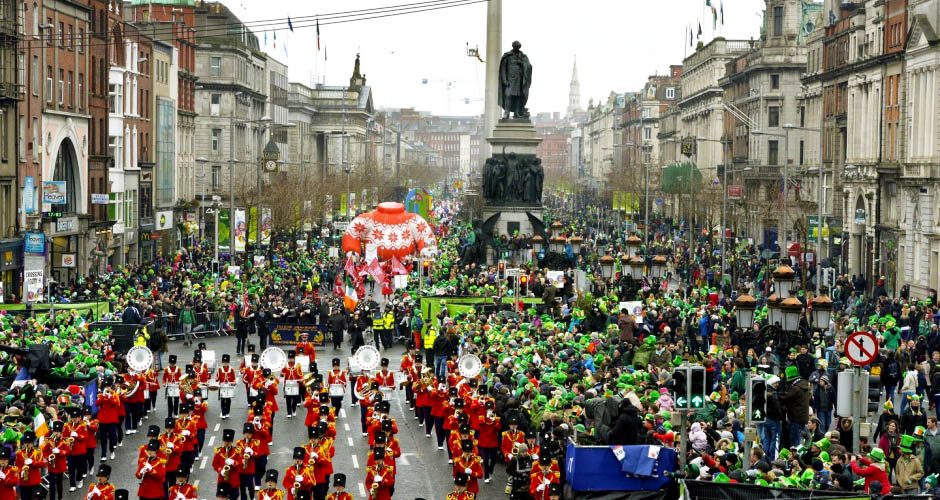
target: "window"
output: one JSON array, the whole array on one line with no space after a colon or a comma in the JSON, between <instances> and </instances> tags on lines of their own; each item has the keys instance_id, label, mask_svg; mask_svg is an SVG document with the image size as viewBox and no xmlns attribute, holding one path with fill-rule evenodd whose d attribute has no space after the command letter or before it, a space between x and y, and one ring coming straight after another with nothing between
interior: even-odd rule
<instances>
[{"instance_id":1,"label":"window","mask_svg":"<svg viewBox=\"0 0 940 500\"><path fill-rule=\"evenodd\" d=\"M800 118L800 127L805 127L805 106L800 106L799 110Z\"/></svg>"},{"instance_id":2,"label":"window","mask_svg":"<svg viewBox=\"0 0 940 500\"><path fill-rule=\"evenodd\" d=\"M70 49L74 47L75 41L74 43L73 26L69 23L67 30L67 35L66 44Z\"/></svg>"},{"instance_id":3,"label":"window","mask_svg":"<svg viewBox=\"0 0 940 500\"><path fill-rule=\"evenodd\" d=\"M45 87L46 101L51 104L53 97L53 76L52 65L47 66L46 73L46 89Z\"/></svg>"},{"instance_id":4,"label":"window","mask_svg":"<svg viewBox=\"0 0 940 500\"><path fill-rule=\"evenodd\" d=\"M38 4L34 1L32 8L32 23L33 27L32 32L34 37L38 37L40 32L39 21L39 11Z\"/></svg>"},{"instance_id":5,"label":"window","mask_svg":"<svg viewBox=\"0 0 940 500\"><path fill-rule=\"evenodd\" d=\"M673 87L667 87L665 93L666 99L674 99L675 97L675 88Z\"/></svg>"},{"instance_id":6,"label":"window","mask_svg":"<svg viewBox=\"0 0 940 500\"><path fill-rule=\"evenodd\" d=\"M775 6L773 9L773 36L782 36L783 34L784 10L784 6Z\"/></svg>"},{"instance_id":7,"label":"window","mask_svg":"<svg viewBox=\"0 0 940 500\"><path fill-rule=\"evenodd\" d=\"M79 28L79 36L77 40L78 50L79 54L84 52L84 42L85 32L84 28Z\"/></svg>"},{"instance_id":8,"label":"window","mask_svg":"<svg viewBox=\"0 0 940 500\"><path fill-rule=\"evenodd\" d=\"M212 166L211 179L212 190L218 190L221 186L221 166Z\"/></svg>"},{"instance_id":9,"label":"window","mask_svg":"<svg viewBox=\"0 0 940 500\"><path fill-rule=\"evenodd\" d=\"M61 47L65 47L65 30L63 21L58 23L59 42L59 46Z\"/></svg>"},{"instance_id":10,"label":"window","mask_svg":"<svg viewBox=\"0 0 940 500\"><path fill-rule=\"evenodd\" d=\"M123 110L123 106L122 85L118 84L108 84L109 94L108 93L109 106L109 112L112 114L121 114ZM100 65L104 67L104 64Z\"/></svg>"},{"instance_id":11,"label":"window","mask_svg":"<svg viewBox=\"0 0 940 500\"><path fill-rule=\"evenodd\" d=\"M34 162L38 162L41 148L40 137L41 130L40 130L38 118L34 117L32 119L32 125L31 129L32 133L32 154Z\"/></svg>"},{"instance_id":12,"label":"window","mask_svg":"<svg viewBox=\"0 0 940 500\"><path fill-rule=\"evenodd\" d=\"M215 77L221 77L221 57L213 56L210 59L210 76Z\"/></svg>"},{"instance_id":13,"label":"window","mask_svg":"<svg viewBox=\"0 0 940 500\"><path fill-rule=\"evenodd\" d=\"M48 46L51 47L54 45L54 28L52 22L52 17L47 17L46 29L48 30Z\"/></svg>"},{"instance_id":14,"label":"window","mask_svg":"<svg viewBox=\"0 0 940 500\"><path fill-rule=\"evenodd\" d=\"M69 106L74 106L74 96L73 89L74 91L73 80L74 75L72 71L68 71L67 80L67 91Z\"/></svg>"},{"instance_id":15,"label":"window","mask_svg":"<svg viewBox=\"0 0 940 500\"><path fill-rule=\"evenodd\" d=\"M214 153L218 153L220 148L221 133L221 129L212 129L211 136L211 151Z\"/></svg>"},{"instance_id":16,"label":"window","mask_svg":"<svg viewBox=\"0 0 940 500\"><path fill-rule=\"evenodd\" d=\"M64 70L59 68L58 73L58 102L61 106L64 102L65 88L64 82L65 78L64 77Z\"/></svg>"},{"instance_id":17,"label":"window","mask_svg":"<svg viewBox=\"0 0 940 500\"><path fill-rule=\"evenodd\" d=\"M210 111L211 116L219 116L220 112L221 94L211 94Z\"/></svg>"},{"instance_id":18,"label":"window","mask_svg":"<svg viewBox=\"0 0 940 500\"><path fill-rule=\"evenodd\" d=\"M4 111L0 111L0 157L3 161L7 160L8 153L7 138L7 120ZM4 203L2 199L0 199L0 203ZM0 205L1 206L6 206L4 205Z\"/></svg>"},{"instance_id":19,"label":"window","mask_svg":"<svg viewBox=\"0 0 940 500\"><path fill-rule=\"evenodd\" d=\"M778 144L779 144L777 140L769 140L768 143L768 165L774 166L779 165L779 155Z\"/></svg>"},{"instance_id":20,"label":"window","mask_svg":"<svg viewBox=\"0 0 940 500\"><path fill-rule=\"evenodd\" d=\"M651 139L651 135L652 129L648 127L643 128L643 137L646 141Z\"/></svg>"},{"instance_id":21,"label":"window","mask_svg":"<svg viewBox=\"0 0 940 500\"><path fill-rule=\"evenodd\" d=\"M32 88L32 94L37 97L39 91L41 83L40 84L39 65L39 59L38 55L33 55L32 64L31 84Z\"/></svg>"},{"instance_id":22,"label":"window","mask_svg":"<svg viewBox=\"0 0 940 500\"><path fill-rule=\"evenodd\" d=\"M771 74L770 77L770 83L771 89L779 89L780 87L780 75L778 74Z\"/></svg>"},{"instance_id":23,"label":"window","mask_svg":"<svg viewBox=\"0 0 940 500\"><path fill-rule=\"evenodd\" d=\"M17 79L17 84L20 86L21 92L25 92L27 66L26 65L26 55L21 52L17 57L18 70Z\"/></svg>"},{"instance_id":24,"label":"window","mask_svg":"<svg viewBox=\"0 0 940 500\"><path fill-rule=\"evenodd\" d=\"M768 111L768 127L779 127L779 106L769 106Z\"/></svg>"},{"instance_id":25,"label":"window","mask_svg":"<svg viewBox=\"0 0 940 500\"><path fill-rule=\"evenodd\" d=\"M26 127L26 123L24 115L19 115L19 127L18 156L21 161L26 159Z\"/></svg>"},{"instance_id":26,"label":"window","mask_svg":"<svg viewBox=\"0 0 940 500\"><path fill-rule=\"evenodd\" d=\"M83 84L84 80L84 76L83 72L78 74L77 89L77 105L79 110L83 109L84 92L84 88Z\"/></svg>"},{"instance_id":27,"label":"window","mask_svg":"<svg viewBox=\"0 0 940 500\"><path fill-rule=\"evenodd\" d=\"M112 167L119 170L123 169L123 146L122 148L123 138L120 134L115 136L109 136L108 151L109 156L111 157L113 162Z\"/></svg>"}]
</instances>

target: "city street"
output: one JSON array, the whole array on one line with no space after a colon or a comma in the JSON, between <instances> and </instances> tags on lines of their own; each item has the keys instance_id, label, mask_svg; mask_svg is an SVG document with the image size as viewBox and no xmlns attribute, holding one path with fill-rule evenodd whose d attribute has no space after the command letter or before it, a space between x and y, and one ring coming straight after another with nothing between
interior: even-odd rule
<instances>
[{"instance_id":1,"label":"city street","mask_svg":"<svg viewBox=\"0 0 940 500\"><path fill-rule=\"evenodd\" d=\"M392 415L399 424L398 438L403 452L397 463L395 498L410 499L414 498L443 499L453 489L452 466L447 463L446 451L438 449L417 425L413 412L408 411L403 393L396 393L392 400ZM348 396L337 422L337 437L335 443L334 472L347 474L348 490L357 498L365 498L365 460L368 449L367 440L359 431L358 407L350 407ZM204 452L194 465L190 481L198 486L200 499L214 498L216 483L216 472L211 468L212 450L221 445L222 429L232 428L240 438L242 425L247 415L247 404L243 386L239 382L237 396L233 399L231 419L220 421L218 393L210 393L207 431ZM161 398L156 411L144 420L143 428L136 434L125 436L123 446L117 449L116 459L107 461L113 468L112 482L118 488L128 488L131 498L136 497L137 481L134 477L138 447L146 442L146 427L150 425L162 426L168 411L161 390ZM278 402L282 409L275 418L273 443L267 467L278 470L280 475L291 463L292 448L306 443L307 432L303 425L306 410L299 408L297 417L287 420L282 392ZM495 498L501 495L506 482L505 469L500 465L492 482L488 485L480 481L481 492L479 498ZM206 338L207 349L216 351L217 357L226 352L235 352L235 337ZM331 345L317 350L317 360L322 373L334 355L340 355L345 366L348 351L334 352ZM178 354L180 366L191 359L192 351L180 342L172 342L168 354ZM388 353L392 370L397 370L404 349L397 347ZM68 500L84 498L85 490L65 494ZM232 366L238 368L240 359L233 355ZM249 341L256 342L258 337L252 336Z\"/></svg>"}]
</instances>

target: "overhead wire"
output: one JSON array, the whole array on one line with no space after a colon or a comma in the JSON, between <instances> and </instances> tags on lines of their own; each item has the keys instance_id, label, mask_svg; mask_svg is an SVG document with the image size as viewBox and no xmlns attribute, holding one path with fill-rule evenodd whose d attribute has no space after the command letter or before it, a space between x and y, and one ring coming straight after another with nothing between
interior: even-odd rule
<instances>
[{"instance_id":1,"label":"overhead wire","mask_svg":"<svg viewBox=\"0 0 940 500\"><path fill-rule=\"evenodd\" d=\"M188 27L196 32L197 42L199 37L208 37L224 35L233 35L232 28L237 29L245 33L257 34L269 32L288 31L313 27L357 22L460 7L486 2L489 0L429 0L414 3L315 15L255 21L224 23L201 27ZM110 39L111 31L103 32L72 33L72 35L43 33L38 35L34 33L22 35L20 46L28 49L61 47L63 45L76 46L75 41L81 39L83 47L109 46L116 43ZM146 30L146 22L139 26L132 22L126 23L141 28L137 34L149 37L163 34L170 35L176 32L177 26L164 27ZM91 38L101 36L108 37L108 42L91 42ZM262 30L257 27L268 27Z\"/></svg>"}]
</instances>

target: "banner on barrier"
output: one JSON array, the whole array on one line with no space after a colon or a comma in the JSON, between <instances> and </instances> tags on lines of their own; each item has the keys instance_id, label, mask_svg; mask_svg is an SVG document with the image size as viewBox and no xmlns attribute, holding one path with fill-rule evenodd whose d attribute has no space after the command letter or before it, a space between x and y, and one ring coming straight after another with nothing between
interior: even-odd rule
<instances>
[{"instance_id":1,"label":"banner on barrier","mask_svg":"<svg viewBox=\"0 0 940 500\"><path fill-rule=\"evenodd\" d=\"M302 333L307 333L309 342L320 346L325 345L326 333L326 327L321 325L309 324L278 323L272 326L271 341L275 344L294 344L300 340Z\"/></svg>"}]
</instances>

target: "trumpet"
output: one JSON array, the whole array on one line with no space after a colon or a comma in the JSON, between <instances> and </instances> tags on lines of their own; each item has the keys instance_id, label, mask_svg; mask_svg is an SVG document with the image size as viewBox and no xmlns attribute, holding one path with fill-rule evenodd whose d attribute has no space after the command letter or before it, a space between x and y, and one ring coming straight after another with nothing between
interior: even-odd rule
<instances>
[{"instance_id":1,"label":"trumpet","mask_svg":"<svg viewBox=\"0 0 940 500\"><path fill-rule=\"evenodd\" d=\"M29 476L30 466L28 465L23 465L25 466L21 469L20 476L21 480L23 481L27 481Z\"/></svg>"},{"instance_id":2,"label":"trumpet","mask_svg":"<svg viewBox=\"0 0 940 500\"><path fill-rule=\"evenodd\" d=\"M302 382L305 386L309 388L313 386L315 382L314 383L315 374L311 373L310 373L303 376Z\"/></svg>"},{"instance_id":3,"label":"trumpet","mask_svg":"<svg viewBox=\"0 0 940 500\"><path fill-rule=\"evenodd\" d=\"M373 483L370 489L371 494L374 498L380 486L380 483L374 480L373 479Z\"/></svg>"},{"instance_id":4,"label":"trumpet","mask_svg":"<svg viewBox=\"0 0 940 500\"><path fill-rule=\"evenodd\" d=\"M255 416L257 417L254 417L252 422L256 429L260 429L262 421L260 416Z\"/></svg>"},{"instance_id":5,"label":"trumpet","mask_svg":"<svg viewBox=\"0 0 940 500\"><path fill-rule=\"evenodd\" d=\"M74 444L75 438L70 436L70 437L67 438L66 441L71 448Z\"/></svg>"},{"instance_id":6,"label":"trumpet","mask_svg":"<svg viewBox=\"0 0 940 500\"><path fill-rule=\"evenodd\" d=\"M221 475L223 479L223 480L228 481L231 468L229 465L224 465L221 471Z\"/></svg>"},{"instance_id":7,"label":"trumpet","mask_svg":"<svg viewBox=\"0 0 940 500\"><path fill-rule=\"evenodd\" d=\"M247 452L243 454L243 462L242 464L243 468L248 468L249 462L252 456L252 454Z\"/></svg>"},{"instance_id":8,"label":"trumpet","mask_svg":"<svg viewBox=\"0 0 940 500\"><path fill-rule=\"evenodd\" d=\"M295 480L292 489L294 496L296 496L298 491L301 486L301 482L299 480Z\"/></svg>"}]
</instances>

